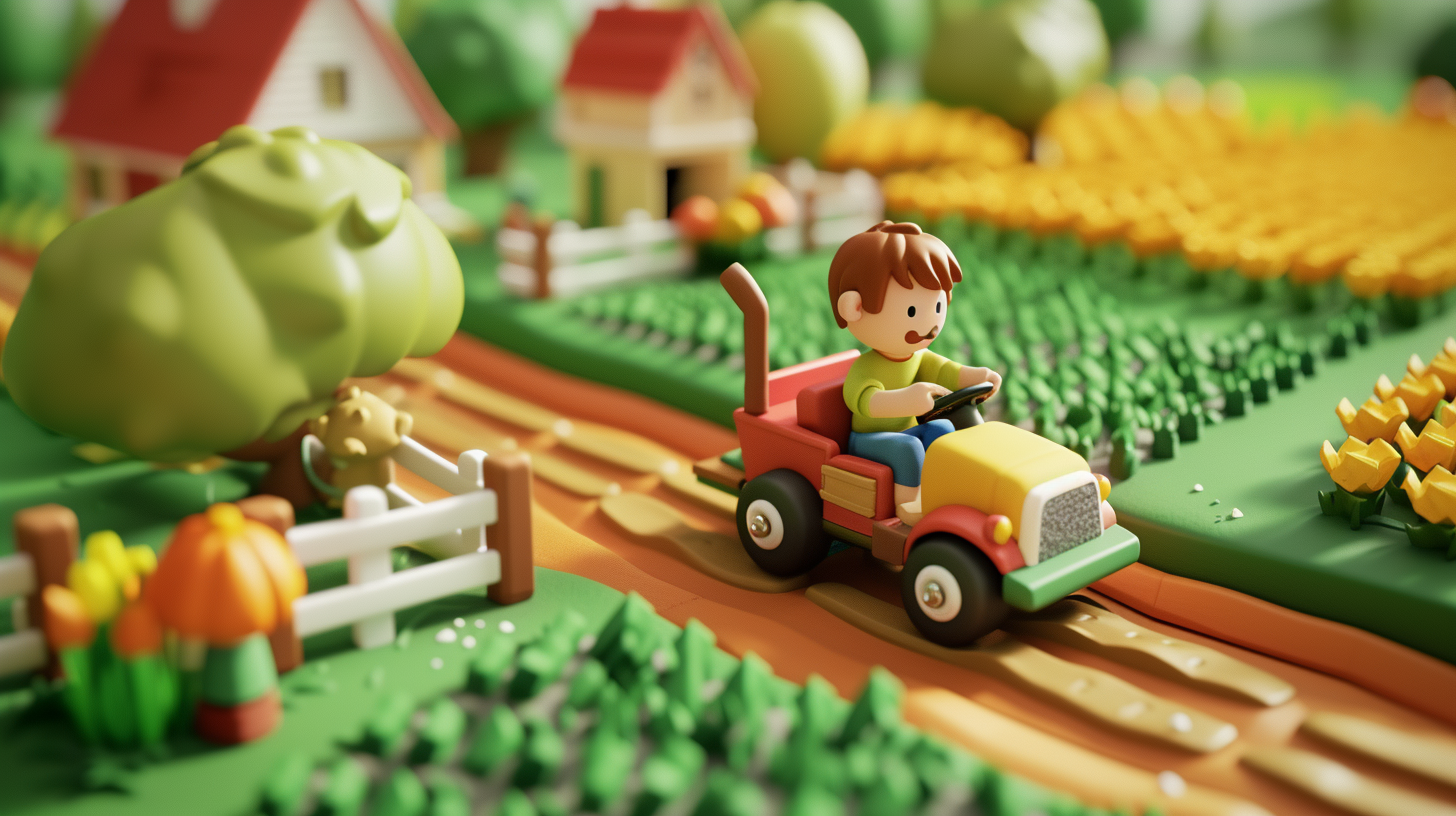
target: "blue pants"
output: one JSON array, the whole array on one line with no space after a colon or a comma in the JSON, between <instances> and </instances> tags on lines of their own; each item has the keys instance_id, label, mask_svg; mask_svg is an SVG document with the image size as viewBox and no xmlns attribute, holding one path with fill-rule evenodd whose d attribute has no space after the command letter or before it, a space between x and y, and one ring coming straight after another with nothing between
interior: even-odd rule
<instances>
[{"instance_id":1,"label":"blue pants","mask_svg":"<svg viewBox=\"0 0 1456 816\"><path fill-rule=\"evenodd\" d=\"M954 427L948 419L937 419L925 424L916 425L899 432L879 432L859 433L851 432L848 444L848 453L891 466L895 485L920 486L926 449L939 438L953 431Z\"/></svg>"}]
</instances>

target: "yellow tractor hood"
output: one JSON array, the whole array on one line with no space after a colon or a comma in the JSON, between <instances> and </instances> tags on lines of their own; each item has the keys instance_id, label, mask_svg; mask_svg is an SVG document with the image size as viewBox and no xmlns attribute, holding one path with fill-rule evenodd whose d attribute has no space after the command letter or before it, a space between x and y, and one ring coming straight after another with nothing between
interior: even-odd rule
<instances>
[{"instance_id":1,"label":"yellow tractor hood","mask_svg":"<svg viewBox=\"0 0 1456 816\"><path fill-rule=\"evenodd\" d=\"M945 505L965 505L986 513L1006 516L1012 522L1013 536L1020 540L1022 536L1023 511L1028 494L1037 486L1076 472L1091 472L1088 463L1079 455L1065 447L1016 426L990 420L980 425L956 431L938 439L927 451L922 477L922 505L926 514Z\"/></svg>"}]
</instances>

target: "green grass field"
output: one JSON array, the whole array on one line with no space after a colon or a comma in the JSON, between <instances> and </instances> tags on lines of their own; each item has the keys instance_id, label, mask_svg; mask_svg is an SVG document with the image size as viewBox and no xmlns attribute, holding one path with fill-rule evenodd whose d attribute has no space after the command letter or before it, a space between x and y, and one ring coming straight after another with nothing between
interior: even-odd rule
<instances>
[{"instance_id":1,"label":"green grass field","mask_svg":"<svg viewBox=\"0 0 1456 816\"><path fill-rule=\"evenodd\" d=\"M1145 540L1143 561L1161 570L1233 588L1296 609L1369 630L1456 663L1456 644L1443 635L1456 625L1456 566L1437 552L1412 548L1400 532L1375 527L1357 531L1320 513L1315 493L1333 486L1318 462L1320 442L1344 440L1333 409L1342 395L1362 403L1381 372L1398 380L1411 352L1430 358L1456 329L1448 313L1436 313L1412 329L1395 319L1389 303L1357 303L1337 282L1316 291L1296 291L1280 281L1255 290L1232 272L1201 278L1173 257L1137 262L1114 246L1084 254L1071 244L946 225L939 230L956 252L967 275L952 299L947 329L934 348L942 354L1000 369L1006 377L1001 418L1022 422L1102 463L1114 452L1112 441L1132 426L1143 459L1113 495L1122 520ZM464 325L467 331L568 372L635 391L727 425L741 400L742 374L732 363L740 345L741 319L713 275L682 281L649 284L560 301L523 303L495 298L471 300ZM833 325L824 289L829 253L750 265L771 303L771 364L779 368L855 346L852 336ZM1246 403L1243 416L1227 416L1229 399ZM1245 518L1227 519L1235 506Z\"/></svg>"}]
</instances>

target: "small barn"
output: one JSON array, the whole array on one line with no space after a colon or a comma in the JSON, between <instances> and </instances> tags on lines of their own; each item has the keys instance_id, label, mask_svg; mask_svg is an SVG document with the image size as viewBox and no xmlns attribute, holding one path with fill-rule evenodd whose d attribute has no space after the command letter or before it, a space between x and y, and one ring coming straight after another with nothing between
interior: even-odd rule
<instances>
[{"instance_id":1,"label":"small barn","mask_svg":"<svg viewBox=\"0 0 1456 816\"><path fill-rule=\"evenodd\" d=\"M720 201L730 196L749 167L749 153L756 136L752 113L756 85L752 70L729 26L716 9L705 4L670 11L621 7L599 9L576 43L561 85L556 134L569 153L578 222L585 226L617 224L628 210L643 209L655 218L664 218L677 203L691 195L703 194Z\"/></svg>"},{"instance_id":2,"label":"small barn","mask_svg":"<svg viewBox=\"0 0 1456 816\"><path fill-rule=\"evenodd\" d=\"M417 202L437 221L459 218L444 196L444 149L458 132L394 33L375 20L356 0L127 0L70 83L54 134L71 148L74 158L74 196L78 217L119 204L179 175L187 155L235 124L248 124L263 130L301 124L328 138L357 142L399 167L410 177Z\"/></svg>"}]
</instances>

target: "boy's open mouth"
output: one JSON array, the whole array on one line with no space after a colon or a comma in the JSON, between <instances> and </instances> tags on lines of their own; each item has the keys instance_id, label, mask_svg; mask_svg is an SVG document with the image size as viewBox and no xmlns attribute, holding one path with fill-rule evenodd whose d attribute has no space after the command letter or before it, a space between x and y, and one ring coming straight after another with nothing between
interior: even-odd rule
<instances>
[{"instance_id":1,"label":"boy's open mouth","mask_svg":"<svg viewBox=\"0 0 1456 816\"><path fill-rule=\"evenodd\" d=\"M923 341L932 340L938 333L939 328L935 326L928 334L922 335L914 330L907 331L904 337L906 342L910 344L918 343Z\"/></svg>"}]
</instances>

